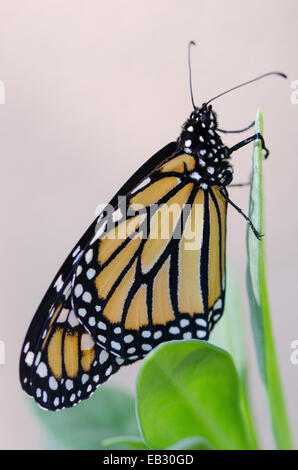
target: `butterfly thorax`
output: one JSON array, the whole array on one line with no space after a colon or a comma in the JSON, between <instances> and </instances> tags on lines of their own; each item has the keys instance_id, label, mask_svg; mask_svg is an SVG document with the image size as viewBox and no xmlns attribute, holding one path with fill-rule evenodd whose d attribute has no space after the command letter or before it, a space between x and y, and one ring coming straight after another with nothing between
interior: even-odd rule
<instances>
[{"instance_id":1,"label":"butterfly thorax","mask_svg":"<svg viewBox=\"0 0 298 470\"><path fill-rule=\"evenodd\" d=\"M228 160L229 156L229 148L223 144L220 135L216 132L217 128L217 121L215 113L212 110L212 106L203 104L201 108L196 108L191 114L189 118L183 126L182 131L178 139L177 143L179 151L192 155L196 158L198 171L198 178L200 182L200 186L205 189L210 185L226 186L231 183L233 176L233 169Z\"/></svg>"}]
</instances>

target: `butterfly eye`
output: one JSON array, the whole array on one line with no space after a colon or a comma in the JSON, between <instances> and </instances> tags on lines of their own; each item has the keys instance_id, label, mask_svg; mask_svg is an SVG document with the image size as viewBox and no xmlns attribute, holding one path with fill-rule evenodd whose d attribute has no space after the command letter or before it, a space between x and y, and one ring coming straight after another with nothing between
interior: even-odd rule
<instances>
[{"instance_id":1,"label":"butterfly eye","mask_svg":"<svg viewBox=\"0 0 298 470\"><path fill-rule=\"evenodd\" d=\"M210 119L207 113L206 114L205 112L201 114L200 117L201 122L207 126L209 124L210 120Z\"/></svg>"}]
</instances>

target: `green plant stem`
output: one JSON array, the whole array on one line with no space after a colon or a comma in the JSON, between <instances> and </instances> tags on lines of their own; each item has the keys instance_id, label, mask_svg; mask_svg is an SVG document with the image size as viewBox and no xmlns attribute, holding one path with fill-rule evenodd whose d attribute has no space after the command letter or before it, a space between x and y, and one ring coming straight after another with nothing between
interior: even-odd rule
<instances>
[{"instance_id":1,"label":"green plant stem","mask_svg":"<svg viewBox=\"0 0 298 470\"><path fill-rule=\"evenodd\" d=\"M248 226L247 237L248 259L249 259L247 276L253 330L260 371L266 390L271 416L272 423L276 444L278 449L294 449L281 383L270 315L270 310L265 270L264 241L258 241ZM264 234L263 213L262 178L262 145L260 140L257 140L254 146L253 157L252 180L250 198L250 206L249 215L256 228ZM263 133L263 120L260 110L258 110L256 120L256 132Z\"/></svg>"},{"instance_id":2,"label":"green plant stem","mask_svg":"<svg viewBox=\"0 0 298 470\"><path fill-rule=\"evenodd\" d=\"M212 343L228 351L232 356L235 362L239 377L239 389L242 413L246 424L246 429L247 437L250 442L250 448L254 450L260 448L258 437L255 427L255 423L249 390L248 377L248 366L243 306L242 297L237 275L230 263L228 263L226 276L227 278L227 285L224 315L216 329L212 330L211 341Z\"/></svg>"},{"instance_id":3,"label":"green plant stem","mask_svg":"<svg viewBox=\"0 0 298 470\"><path fill-rule=\"evenodd\" d=\"M248 436L251 442L251 450L257 450L261 447L259 447L258 439L254 424L254 419L252 414L251 405L248 392L248 388L246 384L241 377L240 382L240 392L242 405L242 409L244 417L246 423ZM246 378L245 381L246 383Z\"/></svg>"},{"instance_id":4,"label":"green plant stem","mask_svg":"<svg viewBox=\"0 0 298 470\"><path fill-rule=\"evenodd\" d=\"M266 333L265 336L266 338L265 343L266 347L265 352L265 363L267 384L266 385L267 393L271 415L272 422L276 443L278 449L294 449L293 439L292 439L285 401L283 394L282 386L279 371L278 364L273 335L269 312L269 304L267 290L264 293L264 325Z\"/></svg>"}]
</instances>

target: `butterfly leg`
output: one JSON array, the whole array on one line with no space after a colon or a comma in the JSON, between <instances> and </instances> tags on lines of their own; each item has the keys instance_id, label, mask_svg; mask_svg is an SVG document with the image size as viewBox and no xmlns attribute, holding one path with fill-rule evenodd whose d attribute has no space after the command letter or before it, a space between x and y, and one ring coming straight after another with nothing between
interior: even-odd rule
<instances>
[{"instance_id":1,"label":"butterfly leg","mask_svg":"<svg viewBox=\"0 0 298 470\"><path fill-rule=\"evenodd\" d=\"M251 142L259 139L260 140L261 140L262 145L262 149L265 150L265 159L267 158L269 154L269 150L266 147L265 142L262 135L259 132L249 137L236 144L229 149L229 155L234 152L238 150Z\"/></svg>"},{"instance_id":2,"label":"butterfly leg","mask_svg":"<svg viewBox=\"0 0 298 470\"><path fill-rule=\"evenodd\" d=\"M233 183L229 184L229 187L239 187L250 186L251 184L251 173L250 176L249 181L248 181L244 183Z\"/></svg>"},{"instance_id":3,"label":"butterfly leg","mask_svg":"<svg viewBox=\"0 0 298 470\"><path fill-rule=\"evenodd\" d=\"M225 130L217 128L217 132L218 131L225 134L236 133L241 133L246 131L253 127L255 125L255 121L253 121L250 125L242 129L238 130Z\"/></svg>"},{"instance_id":4,"label":"butterfly leg","mask_svg":"<svg viewBox=\"0 0 298 470\"><path fill-rule=\"evenodd\" d=\"M259 240L261 240L263 236L263 235L258 232L253 223L250 219L234 202L230 200L228 196L222 191L223 187L220 187L218 188L220 192L227 201L229 203L243 216L246 221L250 226L254 234L257 238Z\"/></svg>"},{"instance_id":5,"label":"butterfly leg","mask_svg":"<svg viewBox=\"0 0 298 470\"><path fill-rule=\"evenodd\" d=\"M249 186L251 184L250 180L249 182L243 183L235 183L235 184L233 183L228 186L230 187L240 187Z\"/></svg>"}]
</instances>

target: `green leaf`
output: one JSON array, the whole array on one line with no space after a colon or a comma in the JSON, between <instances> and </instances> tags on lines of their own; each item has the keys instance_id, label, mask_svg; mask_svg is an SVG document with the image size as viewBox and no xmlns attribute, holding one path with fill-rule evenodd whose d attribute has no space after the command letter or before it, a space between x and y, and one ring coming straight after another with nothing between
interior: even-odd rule
<instances>
[{"instance_id":1,"label":"green leaf","mask_svg":"<svg viewBox=\"0 0 298 470\"><path fill-rule=\"evenodd\" d=\"M223 315L220 321L211 333L210 342L228 351L232 356L239 374L241 401L244 417L246 421L246 430L248 434L248 439L250 439L252 448L259 448L259 446L254 424L253 414L248 384L247 356L243 301L237 275L232 267L228 262L227 267L227 273L225 306Z\"/></svg>"},{"instance_id":2,"label":"green leaf","mask_svg":"<svg viewBox=\"0 0 298 470\"><path fill-rule=\"evenodd\" d=\"M119 448L123 449L144 450L150 450L150 446L149 448L139 437L133 436L117 436L113 438L104 439L106 440L102 441L102 445L105 447L117 446Z\"/></svg>"},{"instance_id":3,"label":"green leaf","mask_svg":"<svg viewBox=\"0 0 298 470\"><path fill-rule=\"evenodd\" d=\"M107 447L102 445L102 441L107 438L120 434L124 436L139 435L135 414L135 406L134 399L127 394L107 387L102 387L96 391L92 397L72 408L56 412L45 411L40 408L33 402L34 409L43 425L47 430L51 438L56 440L60 448L73 449L106 449ZM120 448L116 444L110 448Z\"/></svg>"},{"instance_id":4,"label":"green leaf","mask_svg":"<svg viewBox=\"0 0 298 470\"><path fill-rule=\"evenodd\" d=\"M247 278L247 285L251 315L252 326L260 372L266 389L269 402L274 433L278 449L293 449L293 444L289 426L279 373L276 353L271 322L269 302L266 279L264 247L264 239L258 240L248 225L247 236L247 249L248 255ZM252 181L250 195L249 216L254 225L259 232L264 233L263 208L262 177L262 145L260 140L256 140L254 144L252 170ZM256 120L256 132L263 133L263 120L260 110L258 110Z\"/></svg>"},{"instance_id":5,"label":"green leaf","mask_svg":"<svg viewBox=\"0 0 298 470\"><path fill-rule=\"evenodd\" d=\"M239 381L235 367L231 357L228 353L203 341L195 340L188 341L173 341L162 344L153 350L144 360L138 376L137 385L137 411L140 429L144 440L149 446L155 449L165 449L183 439L195 436L200 436L208 441L213 448L220 449L247 449L249 446L239 402Z\"/></svg>"},{"instance_id":6,"label":"green leaf","mask_svg":"<svg viewBox=\"0 0 298 470\"><path fill-rule=\"evenodd\" d=\"M214 448L203 438L199 436L194 436L196 437L191 437L183 439L168 448L170 450L213 450Z\"/></svg>"},{"instance_id":7,"label":"green leaf","mask_svg":"<svg viewBox=\"0 0 298 470\"><path fill-rule=\"evenodd\" d=\"M243 301L237 275L232 266L228 263L227 267L226 284L225 306L223 315L216 327L212 330L209 341L219 347L228 351L232 356L236 366L240 379L246 381L247 371L246 343L244 319L244 314Z\"/></svg>"}]
</instances>

